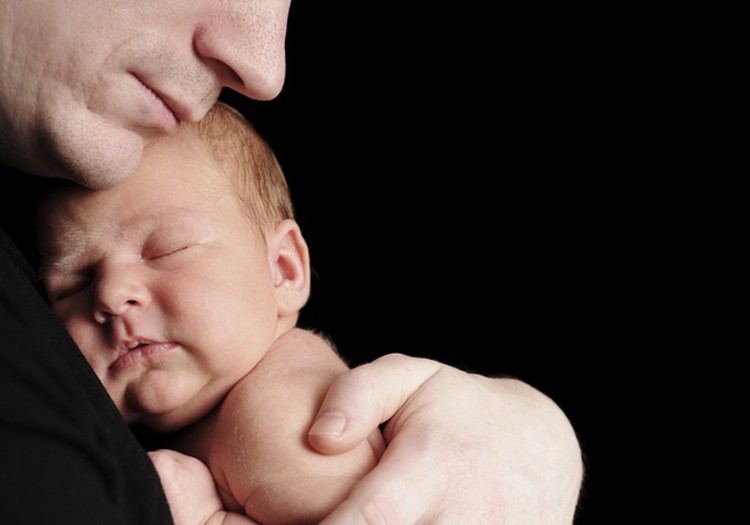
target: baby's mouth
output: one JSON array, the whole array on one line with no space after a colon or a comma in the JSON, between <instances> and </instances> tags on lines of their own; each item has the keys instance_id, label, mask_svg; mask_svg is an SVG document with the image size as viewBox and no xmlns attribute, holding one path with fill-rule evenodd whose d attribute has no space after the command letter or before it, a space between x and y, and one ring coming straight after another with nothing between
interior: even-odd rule
<instances>
[{"instance_id":1,"label":"baby's mouth","mask_svg":"<svg viewBox=\"0 0 750 525\"><path fill-rule=\"evenodd\" d=\"M118 358L128 353L143 347L158 343L154 341L148 339L142 338L135 338L122 341L117 346L117 356Z\"/></svg>"},{"instance_id":2,"label":"baby's mouth","mask_svg":"<svg viewBox=\"0 0 750 525\"><path fill-rule=\"evenodd\" d=\"M117 356L110 368L115 372L125 370L142 363L150 363L167 354L177 347L177 344L173 342L163 342L155 341L143 338L137 338L121 342L117 347Z\"/></svg>"}]
</instances>

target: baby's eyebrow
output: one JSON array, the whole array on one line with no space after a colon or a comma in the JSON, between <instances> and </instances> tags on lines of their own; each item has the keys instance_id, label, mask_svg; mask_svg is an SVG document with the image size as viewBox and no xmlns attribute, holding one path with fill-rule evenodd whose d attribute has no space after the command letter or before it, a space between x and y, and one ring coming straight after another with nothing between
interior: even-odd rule
<instances>
[{"instance_id":1,"label":"baby's eyebrow","mask_svg":"<svg viewBox=\"0 0 750 525\"><path fill-rule=\"evenodd\" d=\"M87 245L85 237L80 230L64 230L55 232L54 241L47 242L47 250L42 249L39 272L42 277L54 273L61 273L73 271L77 263L80 259L87 251Z\"/></svg>"},{"instance_id":2,"label":"baby's eyebrow","mask_svg":"<svg viewBox=\"0 0 750 525\"><path fill-rule=\"evenodd\" d=\"M43 279L51 275L70 273L76 270L78 260L80 254L75 252L68 252L62 255L51 257L47 259L42 259L39 271L40 275Z\"/></svg>"},{"instance_id":3,"label":"baby's eyebrow","mask_svg":"<svg viewBox=\"0 0 750 525\"><path fill-rule=\"evenodd\" d=\"M97 239L115 239L112 244L120 244L146 238L164 218L164 211L154 212L139 215L114 226L103 233L99 231L94 233L74 228L62 228L54 233L54 239L48 245L48 250L43 250L40 268L40 276L44 277L54 274L72 273L79 270L80 261L88 257L93 246L97 244ZM196 216L196 212L189 208L177 207L168 209L171 225L178 224L183 228L187 227L185 222Z\"/></svg>"}]
</instances>

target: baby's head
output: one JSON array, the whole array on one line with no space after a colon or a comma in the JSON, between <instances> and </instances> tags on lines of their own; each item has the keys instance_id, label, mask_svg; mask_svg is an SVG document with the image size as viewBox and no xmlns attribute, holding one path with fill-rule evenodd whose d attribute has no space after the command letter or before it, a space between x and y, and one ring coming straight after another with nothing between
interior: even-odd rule
<instances>
[{"instance_id":1,"label":"baby's head","mask_svg":"<svg viewBox=\"0 0 750 525\"><path fill-rule=\"evenodd\" d=\"M44 197L38 224L42 276L54 312L59 316L126 419L166 433L197 420L217 405L235 383L254 367L277 337L292 328L309 294L310 276L307 246L294 220L286 180L269 148L239 114L220 104L200 124L183 124L176 135L156 141L145 150L141 166L133 176L116 187L94 192L63 181Z\"/></svg>"},{"instance_id":2,"label":"baby's head","mask_svg":"<svg viewBox=\"0 0 750 525\"><path fill-rule=\"evenodd\" d=\"M193 133L186 138L190 141L198 140L206 148L220 168L219 174L222 178L226 177L236 195L241 201L253 224L260 228L261 234L264 235L285 219L294 220L293 205L285 177L282 170L269 146L239 112L224 104L218 102L200 123L190 126L186 131Z\"/></svg>"}]
</instances>

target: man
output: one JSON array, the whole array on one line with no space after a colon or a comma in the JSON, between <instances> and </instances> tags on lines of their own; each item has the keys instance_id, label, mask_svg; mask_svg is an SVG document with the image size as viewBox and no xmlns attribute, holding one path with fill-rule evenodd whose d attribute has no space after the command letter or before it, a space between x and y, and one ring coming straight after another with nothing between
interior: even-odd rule
<instances>
[{"instance_id":1,"label":"man","mask_svg":"<svg viewBox=\"0 0 750 525\"><path fill-rule=\"evenodd\" d=\"M0 160L18 170L36 175L68 178L95 190L119 183L136 169L144 146L153 138L175 132L181 121L199 121L226 86L258 101L276 97L284 79L284 42L289 0L183 0L176 2L97 0L0 0ZM345 374L332 386L315 422L311 422L310 444L322 453L333 454L353 446L384 421L388 449L379 466L358 484L350 498L330 516L326 523L414 523L418 522L523 523L570 523L574 511L581 478L580 452L570 425L554 403L521 382L472 376L433 361L390 355ZM3 233L0 237L0 397L0 520L11 523L170 523L169 510L149 458L127 429L95 377L33 287L28 266ZM184 475L185 491L197 490Z\"/></svg>"}]
</instances>

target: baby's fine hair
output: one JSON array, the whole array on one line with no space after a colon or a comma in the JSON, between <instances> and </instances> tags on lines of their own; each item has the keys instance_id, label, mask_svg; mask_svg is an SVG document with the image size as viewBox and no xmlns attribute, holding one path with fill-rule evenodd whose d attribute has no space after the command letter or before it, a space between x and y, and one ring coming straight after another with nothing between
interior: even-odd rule
<instances>
[{"instance_id":1,"label":"baby's fine hair","mask_svg":"<svg viewBox=\"0 0 750 525\"><path fill-rule=\"evenodd\" d=\"M248 121L236 110L222 103L217 103L196 126L199 137L203 140L224 172L230 177L233 189L246 208L251 220L255 222L263 233L269 231L284 219L293 219L294 215L292 201L284 174L271 148Z\"/></svg>"}]
</instances>

